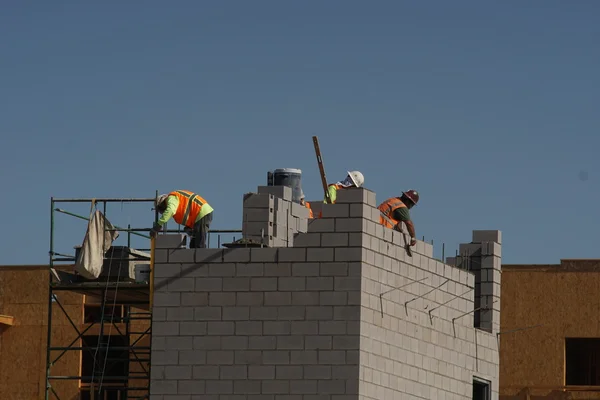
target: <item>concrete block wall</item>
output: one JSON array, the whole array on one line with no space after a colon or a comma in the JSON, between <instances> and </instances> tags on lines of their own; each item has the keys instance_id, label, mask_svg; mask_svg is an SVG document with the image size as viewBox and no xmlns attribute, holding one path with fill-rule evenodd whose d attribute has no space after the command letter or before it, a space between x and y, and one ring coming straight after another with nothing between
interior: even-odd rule
<instances>
[{"instance_id":1,"label":"concrete block wall","mask_svg":"<svg viewBox=\"0 0 600 400\"><path fill-rule=\"evenodd\" d=\"M471 399L473 377L489 380L497 400L498 354L495 335L473 327L475 277L471 272L434 260L432 245L419 241L411 257L406 254L400 233L381 226L374 193L364 189L341 190L335 205L323 205L323 218L309 220L307 232L296 235L293 247L225 249L183 249L160 245L170 235L160 235L157 240L153 321L151 400L243 400Z\"/></svg>"},{"instance_id":2,"label":"concrete block wall","mask_svg":"<svg viewBox=\"0 0 600 400\"><path fill-rule=\"evenodd\" d=\"M263 243L268 247L292 247L294 238L297 233L302 233L307 231L309 212L307 208L292 201L292 189L284 186L259 186L256 193L248 193L244 195L243 210L242 237Z\"/></svg>"}]
</instances>

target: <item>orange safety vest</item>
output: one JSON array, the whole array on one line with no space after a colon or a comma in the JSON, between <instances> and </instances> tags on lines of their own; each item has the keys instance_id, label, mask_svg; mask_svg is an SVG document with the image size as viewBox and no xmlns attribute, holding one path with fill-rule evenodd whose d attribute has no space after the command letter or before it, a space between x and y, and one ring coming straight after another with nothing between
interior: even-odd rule
<instances>
[{"instance_id":1,"label":"orange safety vest","mask_svg":"<svg viewBox=\"0 0 600 400\"><path fill-rule=\"evenodd\" d=\"M305 206L309 211L309 219L313 219L314 217L313 212L310 206L310 203L309 202L305 202Z\"/></svg>"},{"instance_id":2,"label":"orange safety vest","mask_svg":"<svg viewBox=\"0 0 600 400\"><path fill-rule=\"evenodd\" d=\"M168 196L173 196L177 197L179 201L179 205L173 217L173 218L179 225L183 225L189 228L193 228L194 225L203 205L207 203L205 199L196 194L189 191L181 190L170 192Z\"/></svg>"},{"instance_id":3,"label":"orange safety vest","mask_svg":"<svg viewBox=\"0 0 600 400\"><path fill-rule=\"evenodd\" d=\"M394 211L399 208L405 208L407 207L399 198L395 197L396 198L391 198L385 201L378 206L378 208L383 215L384 215L391 221L395 224L397 224L401 221L394 220L393 215ZM394 226L382 216L380 216L380 223L386 227L393 229Z\"/></svg>"}]
</instances>

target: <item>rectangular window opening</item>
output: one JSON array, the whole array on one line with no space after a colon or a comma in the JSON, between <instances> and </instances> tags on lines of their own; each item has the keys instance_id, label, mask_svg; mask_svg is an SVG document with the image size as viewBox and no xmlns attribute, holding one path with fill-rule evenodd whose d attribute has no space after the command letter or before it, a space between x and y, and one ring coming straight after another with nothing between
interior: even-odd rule
<instances>
[{"instance_id":1,"label":"rectangular window opening","mask_svg":"<svg viewBox=\"0 0 600 400\"><path fill-rule=\"evenodd\" d=\"M565 345L566 385L571 386L600 386L600 338L565 338Z\"/></svg>"},{"instance_id":2,"label":"rectangular window opening","mask_svg":"<svg viewBox=\"0 0 600 400\"><path fill-rule=\"evenodd\" d=\"M491 383L488 381L474 377L473 382L473 393L472 400L491 400Z\"/></svg>"}]
</instances>

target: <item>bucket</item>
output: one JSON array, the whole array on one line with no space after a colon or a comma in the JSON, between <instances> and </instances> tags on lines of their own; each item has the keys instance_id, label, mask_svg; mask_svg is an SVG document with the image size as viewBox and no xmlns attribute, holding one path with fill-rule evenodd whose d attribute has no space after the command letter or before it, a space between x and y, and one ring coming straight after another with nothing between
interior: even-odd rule
<instances>
[{"instance_id":1,"label":"bucket","mask_svg":"<svg viewBox=\"0 0 600 400\"><path fill-rule=\"evenodd\" d=\"M300 169L288 168L281 168L273 171L273 186L286 186L292 188L292 201L300 204L300 200L302 191L302 181L301 183L302 172Z\"/></svg>"},{"instance_id":2,"label":"bucket","mask_svg":"<svg viewBox=\"0 0 600 400\"><path fill-rule=\"evenodd\" d=\"M149 283L150 279L150 264L137 264L134 269L135 273L135 281L140 283L145 282Z\"/></svg>"}]
</instances>

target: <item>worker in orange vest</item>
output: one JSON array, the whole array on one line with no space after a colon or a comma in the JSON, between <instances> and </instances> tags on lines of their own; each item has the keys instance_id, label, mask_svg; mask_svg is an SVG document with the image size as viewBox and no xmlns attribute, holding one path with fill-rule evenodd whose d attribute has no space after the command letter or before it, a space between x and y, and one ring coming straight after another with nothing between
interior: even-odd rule
<instances>
[{"instance_id":1,"label":"worker in orange vest","mask_svg":"<svg viewBox=\"0 0 600 400\"><path fill-rule=\"evenodd\" d=\"M331 204L335 204L337 196L337 190L344 189L352 187L361 188L364 184L364 178L363 174L359 171L348 171L347 177L342 181L332 184L328 184L328 192ZM325 204L327 202L326 197L324 200Z\"/></svg>"},{"instance_id":2,"label":"worker in orange vest","mask_svg":"<svg viewBox=\"0 0 600 400\"><path fill-rule=\"evenodd\" d=\"M380 221L381 224L389 228L402 232L401 225L403 221L407 226L411 241L410 245L413 246L416 244L416 237L415 228L410 216L409 210L417 204L419 200L419 193L413 189L403 192L401 197L395 197L388 199L379 205L378 208L381 212Z\"/></svg>"},{"instance_id":3,"label":"worker in orange vest","mask_svg":"<svg viewBox=\"0 0 600 400\"><path fill-rule=\"evenodd\" d=\"M305 201L305 196L303 190L301 191L300 204L305 206L309 211L309 219L313 219L314 217L313 212L310 206L310 203Z\"/></svg>"},{"instance_id":4,"label":"worker in orange vest","mask_svg":"<svg viewBox=\"0 0 600 400\"><path fill-rule=\"evenodd\" d=\"M155 237L165 224L172 218L180 225L184 225L184 230L190 237L190 248L206 248L206 242L207 236L213 217L213 208L208 204L204 198L192 192L183 190L177 190L170 193L159 196L156 201L156 210L161 214L161 218L154 224L150 233L151 237Z\"/></svg>"}]
</instances>

